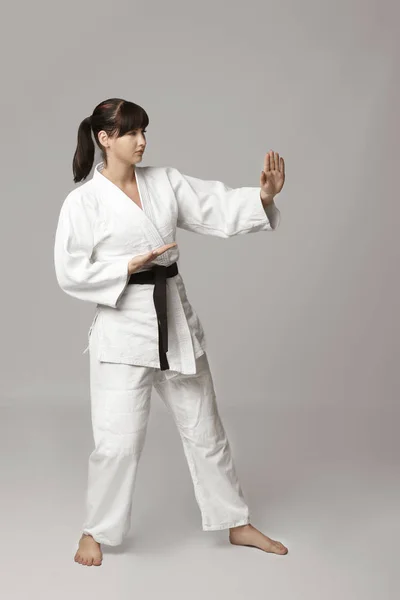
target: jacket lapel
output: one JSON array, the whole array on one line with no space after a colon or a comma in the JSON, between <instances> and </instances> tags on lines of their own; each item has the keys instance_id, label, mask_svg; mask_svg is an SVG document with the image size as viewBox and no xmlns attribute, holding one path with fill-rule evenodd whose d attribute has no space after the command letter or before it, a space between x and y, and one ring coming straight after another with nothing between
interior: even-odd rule
<instances>
[{"instance_id":1,"label":"jacket lapel","mask_svg":"<svg viewBox=\"0 0 400 600\"><path fill-rule=\"evenodd\" d=\"M101 173L104 166L104 162L100 162L94 166L93 182L102 189L106 200L111 200L113 204L113 209L124 219L128 221L131 219L140 224L145 237L153 249L166 244L154 224L153 206L149 192L144 171L145 167L136 166L135 169L137 184L143 210L120 188ZM153 264L167 265L170 264L167 251L152 261Z\"/></svg>"}]
</instances>

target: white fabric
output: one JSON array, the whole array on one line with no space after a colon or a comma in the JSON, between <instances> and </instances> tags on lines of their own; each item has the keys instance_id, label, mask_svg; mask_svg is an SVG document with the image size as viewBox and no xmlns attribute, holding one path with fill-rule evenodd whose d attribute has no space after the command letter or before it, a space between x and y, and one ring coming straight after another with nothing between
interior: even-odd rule
<instances>
[{"instance_id":1,"label":"white fabric","mask_svg":"<svg viewBox=\"0 0 400 600\"><path fill-rule=\"evenodd\" d=\"M130 529L132 504L138 465L144 445L149 414L151 393L153 385L173 417L178 428L193 484L196 501L200 509L203 530L217 530L250 523L249 511L238 480L229 443L218 411L214 386L206 353L197 359L197 373L193 375L184 375L178 372L173 373L173 377L164 377L169 372L150 367L102 362L97 359L99 339L95 326L89 341L91 406L92 423L95 448L89 457L88 482L86 501L86 514L82 532L90 535L101 544L119 545Z\"/></svg>"},{"instance_id":2,"label":"white fabric","mask_svg":"<svg viewBox=\"0 0 400 600\"><path fill-rule=\"evenodd\" d=\"M121 189L102 174L104 165L101 161L95 167L92 179L71 191L62 204L55 236L54 253L55 270L60 287L70 296L97 304L94 319L99 335L98 359L103 361L153 367L159 367L157 318L153 301L153 284L128 285L128 262L133 256L144 253L175 240L177 227L200 234L229 238L236 235L277 229L280 221L280 212L274 203L265 209L261 203L259 187L230 188L221 182L203 180L183 174L173 167L134 166L143 210L128 197ZM168 330L169 348L167 356L171 370L187 374L196 373L196 360L206 349L205 334L198 316L189 302L182 277L178 275L167 279ZM169 265L179 260L179 249L175 246L139 270L148 270L152 264Z\"/></svg>"}]
</instances>

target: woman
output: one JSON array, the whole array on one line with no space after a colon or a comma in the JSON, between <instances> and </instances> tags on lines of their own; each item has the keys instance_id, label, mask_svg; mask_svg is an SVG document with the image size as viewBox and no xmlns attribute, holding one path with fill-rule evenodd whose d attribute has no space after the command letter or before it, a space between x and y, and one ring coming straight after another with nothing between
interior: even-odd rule
<instances>
[{"instance_id":1,"label":"woman","mask_svg":"<svg viewBox=\"0 0 400 600\"><path fill-rule=\"evenodd\" d=\"M95 165L93 177L69 193L62 204L55 237L54 257L57 282L67 294L96 304L96 312L88 334L90 365L91 414L95 447L89 458L86 516L75 561L84 565L101 565L102 559L101 544L118 545L129 531L133 493L138 465L145 438L153 385L171 413L179 430L200 511L204 530L229 529L230 543L257 547L267 552L287 554L287 547L263 534L250 524L249 512L236 473L229 443L218 412L214 387L207 356L205 335L198 316L189 302L177 264L179 253L175 240L176 226L201 234L225 237L260 231L273 231L279 225L280 213L273 200L284 184L284 162L275 151L267 153L259 187L229 188L220 181L206 181L182 174L174 167L138 167L146 146L145 130L150 120L141 106L125 100L113 98L100 103L80 125L73 167L75 183L87 178L93 165L95 149L92 135L102 154L102 162Z\"/></svg>"}]
</instances>

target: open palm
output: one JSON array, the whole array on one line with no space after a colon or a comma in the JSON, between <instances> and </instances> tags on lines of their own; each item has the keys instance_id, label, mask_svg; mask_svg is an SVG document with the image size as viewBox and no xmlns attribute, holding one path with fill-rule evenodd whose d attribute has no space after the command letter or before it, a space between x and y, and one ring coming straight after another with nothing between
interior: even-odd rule
<instances>
[{"instance_id":1,"label":"open palm","mask_svg":"<svg viewBox=\"0 0 400 600\"><path fill-rule=\"evenodd\" d=\"M285 180L285 166L284 159L279 157L278 153L271 150L271 151L266 154L264 162L264 170L261 172L260 183L261 188L264 193L270 195L276 195L281 191Z\"/></svg>"}]
</instances>

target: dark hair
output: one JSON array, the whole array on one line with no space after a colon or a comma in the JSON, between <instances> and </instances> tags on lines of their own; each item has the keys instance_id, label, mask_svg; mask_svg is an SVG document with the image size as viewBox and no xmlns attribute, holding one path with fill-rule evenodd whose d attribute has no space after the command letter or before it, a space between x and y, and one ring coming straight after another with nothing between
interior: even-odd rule
<instances>
[{"instance_id":1,"label":"dark hair","mask_svg":"<svg viewBox=\"0 0 400 600\"><path fill-rule=\"evenodd\" d=\"M77 147L73 159L73 177L75 184L88 176L93 165L95 152L94 142L92 136L92 131L96 144L100 148L105 167L107 164L107 159L105 150L98 139L98 133L103 130L110 136L120 137L136 129L146 128L149 123L149 118L145 110L140 106L132 102L117 98L110 98L97 105L94 110L92 115L84 119L79 125L77 137Z\"/></svg>"}]
</instances>

